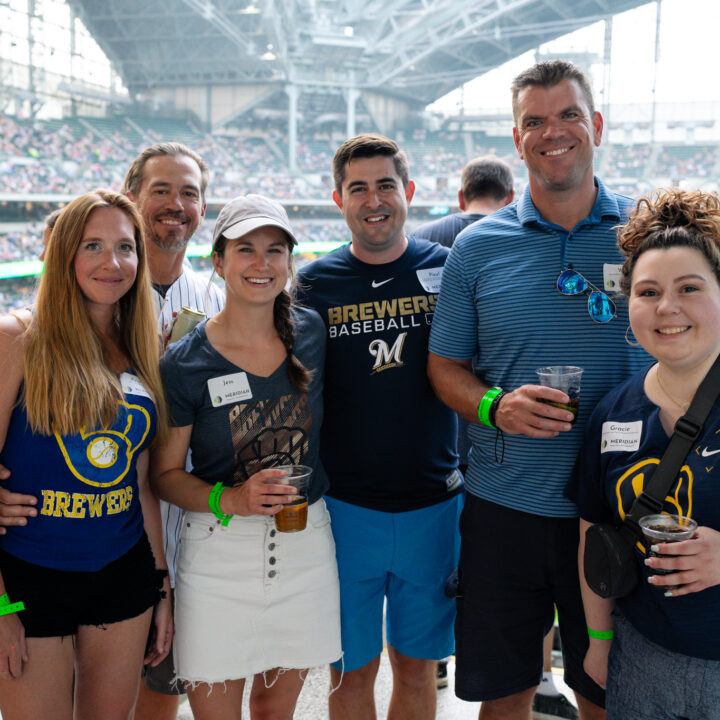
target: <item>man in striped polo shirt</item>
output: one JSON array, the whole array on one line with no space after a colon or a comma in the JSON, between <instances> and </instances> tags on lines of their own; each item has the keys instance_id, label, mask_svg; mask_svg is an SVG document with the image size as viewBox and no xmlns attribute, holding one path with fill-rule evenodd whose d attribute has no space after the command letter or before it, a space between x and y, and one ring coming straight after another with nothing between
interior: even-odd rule
<instances>
[{"instance_id":1,"label":"man in striped polo shirt","mask_svg":"<svg viewBox=\"0 0 720 720\"><path fill-rule=\"evenodd\" d=\"M474 224L458 236L445 267L430 338L429 377L440 398L469 421L473 446L466 481L467 497L461 523L460 595L456 625L456 694L465 700L482 701L480 720L530 718L532 697L543 673L542 639L552 625L557 605L567 684L575 691L582 720L603 718L604 691L583 672L583 660L588 644L577 570L578 525L576 505L564 497L564 489L582 440L584 426L595 404L611 388L641 367L648 356L625 343L627 308L619 303L616 318L595 323L585 296L563 296L556 287L560 272L573 268L597 288L615 288L622 258L617 248L614 227L624 220L631 201L608 191L593 173L593 154L602 137L603 119L595 110L589 82L579 69L563 61L540 63L520 74L512 83L515 145L528 170L529 183L519 200ZM536 368L549 365L576 365L585 368L577 423L570 412L542 402L568 403L565 393L537 385ZM485 425L479 423L478 408L489 389L497 386L507 391L495 404ZM477 355L476 372L472 373L470 359Z\"/></svg>"}]
</instances>

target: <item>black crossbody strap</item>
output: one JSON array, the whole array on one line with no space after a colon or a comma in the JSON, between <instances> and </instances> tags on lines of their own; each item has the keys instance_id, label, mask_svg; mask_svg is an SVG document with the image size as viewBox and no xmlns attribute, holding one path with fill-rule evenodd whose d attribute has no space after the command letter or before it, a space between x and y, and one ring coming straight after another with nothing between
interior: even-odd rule
<instances>
[{"instance_id":1,"label":"black crossbody strap","mask_svg":"<svg viewBox=\"0 0 720 720\"><path fill-rule=\"evenodd\" d=\"M719 355L698 388L687 412L676 423L673 434L658 466L641 494L635 501L625 520L639 537L640 532L637 522L646 515L661 512L664 505L664 499L672 487L691 449L698 439L706 420L720 393L720 357Z\"/></svg>"}]
</instances>

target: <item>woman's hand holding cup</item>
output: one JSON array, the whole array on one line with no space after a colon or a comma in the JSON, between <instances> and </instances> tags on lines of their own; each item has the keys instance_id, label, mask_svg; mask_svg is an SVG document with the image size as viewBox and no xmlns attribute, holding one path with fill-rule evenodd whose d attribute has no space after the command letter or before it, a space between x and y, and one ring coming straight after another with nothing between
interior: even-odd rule
<instances>
[{"instance_id":1,"label":"woman's hand holding cup","mask_svg":"<svg viewBox=\"0 0 720 720\"><path fill-rule=\"evenodd\" d=\"M276 468L269 468L255 473L241 485L225 489L220 496L219 501L220 510L227 515L238 515L242 516L259 515L274 515L281 511L285 504L292 502L294 496L297 492L296 488L278 481L287 477L286 471Z\"/></svg>"}]
</instances>

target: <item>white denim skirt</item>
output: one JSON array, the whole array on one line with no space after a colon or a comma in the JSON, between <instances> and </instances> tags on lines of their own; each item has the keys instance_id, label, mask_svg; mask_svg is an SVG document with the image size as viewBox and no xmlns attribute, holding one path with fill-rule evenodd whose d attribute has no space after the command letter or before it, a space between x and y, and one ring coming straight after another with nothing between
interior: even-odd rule
<instances>
[{"instance_id":1,"label":"white denim skirt","mask_svg":"<svg viewBox=\"0 0 720 720\"><path fill-rule=\"evenodd\" d=\"M328 664L341 658L338 572L329 514L322 498L309 507L307 529L293 533L277 533L273 517L234 517L224 529L212 513L185 512L180 539L176 579L174 660L177 679L191 683L214 683L244 678L275 668L300 669Z\"/></svg>"}]
</instances>

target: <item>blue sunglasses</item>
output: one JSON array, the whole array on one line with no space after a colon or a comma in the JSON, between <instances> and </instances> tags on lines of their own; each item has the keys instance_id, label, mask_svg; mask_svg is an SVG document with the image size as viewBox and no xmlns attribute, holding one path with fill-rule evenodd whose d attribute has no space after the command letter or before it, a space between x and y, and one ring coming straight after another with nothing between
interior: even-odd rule
<instances>
[{"instance_id":1,"label":"blue sunglasses","mask_svg":"<svg viewBox=\"0 0 720 720\"><path fill-rule=\"evenodd\" d=\"M574 270L569 269L560 273L557 282L557 290L564 295L572 295L589 294L587 308L590 316L595 322L605 323L611 321L616 315L616 306L606 293L600 290L589 282L579 273Z\"/></svg>"}]
</instances>

